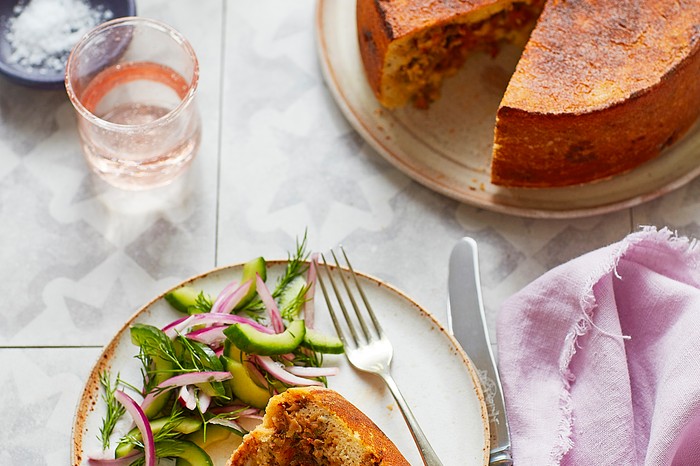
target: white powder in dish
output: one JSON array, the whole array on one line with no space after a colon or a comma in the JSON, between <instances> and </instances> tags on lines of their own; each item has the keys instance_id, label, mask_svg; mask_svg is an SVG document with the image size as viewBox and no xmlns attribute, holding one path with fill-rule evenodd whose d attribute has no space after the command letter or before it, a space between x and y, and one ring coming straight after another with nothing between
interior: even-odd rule
<instances>
[{"instance_id":1,"label":"white powder in dish","mask_svg":"<svg viewBox=\"0 0 700 466\"><path fill-rule=\"evenodd\" d=\"M97 25L113 17L111 10L100 7L93 9L85 0L30 0L26 2L21 2L13 9L13 16L8 19L8 28L7 39L11 48L11 53L7 59L8 63L19 65L26 71L42 74L56 74L62 72L71 49L85 33Z\"/></svg>"}]
</instances>

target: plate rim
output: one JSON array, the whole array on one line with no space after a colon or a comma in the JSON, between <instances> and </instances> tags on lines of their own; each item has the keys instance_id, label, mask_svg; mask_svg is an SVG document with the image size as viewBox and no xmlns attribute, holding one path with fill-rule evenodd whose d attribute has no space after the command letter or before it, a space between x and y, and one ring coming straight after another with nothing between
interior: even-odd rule
<instances>
[{"instance_id":1,"label":"plate rim","mask_svg":"<svg viewBox=\"0 0 700 466\"><path fill-rule=\"evenodd\" d=\"M242 268L246 262L239 262L216 267L188 278L167 289L149 301L130 316L124 323L111 337L110 341L105 345L93 366L88 376L76 406L71 429L71 465L76 466L82 465L82 449L85 423L89 413L99 401L99 375L104 368L108 366L122 336L137 318L148 311L156 303L164 299L165 294L180 287L215 274ZM428 318L441 334L447 338L453 348L459 356L474 385L474 391L479 403L484 436L483 451L483 466L488 465L490 450L490 429L485 397L475 367L462 347L440 322L428 311L400 289L382 280L368 274L355 270L358 276L386 289L418 311L422 317ZM265 260L268 266L281 266L289 263L288 259Z\"/></svg>"},{"instance_id":2,"label":"plate rim","mask_svg":"<svg viewBox=\"0 0 700 466\"><path fill-rule=\"evenodd\" d=\"M688 171L659 186L653 192L641 192L615 201L570 209L520 206L495 202L487 202L468 194L470 190L457 191L426 176L383 144L381 140L372 133L357 113L344 92L336 75L337 71L332 65L329 56L324 23L324 9L328 4L329 0L317 0L315 16L315 33L317 54L324 79L336 104L348 122L373 149L392 165L413 180L438 193L457 201L493 212L528 218L549 219L569 219L589 217L615 212L634 207L662 196L687 184L700 175L700 164ZM690 135L700 130L700 118L685 131L676 145L680 144ZM542 192L548 191L553 197L562 190L576 188L576 185L559 188L536 188ZM500 191L516 193L529 188L512 188L495 187ZM605 182L615 178L614 177L593 181L582 186L594 185L598 182ZM615 176L623 176L630 172L626 172Z\"/></svg>"}]
</instances>

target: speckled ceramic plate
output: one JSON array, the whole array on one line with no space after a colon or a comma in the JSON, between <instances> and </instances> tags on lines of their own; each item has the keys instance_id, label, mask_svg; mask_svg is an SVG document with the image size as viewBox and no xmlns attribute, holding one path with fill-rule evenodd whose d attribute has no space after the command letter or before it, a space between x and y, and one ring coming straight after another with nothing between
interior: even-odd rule
<instances>
[{"instance_id":1,"label":"speckled ceramic plate","mask_svg":"<svg viewBox=\"0 0 700 466\"><path fill-rule=\"evenodd\" d=\"M628 173L603 181L575 187L544 189L505 189L490 183L490 160L496 111L521 52L517 47L507 45L495 59L483 54L473 55L457 75L446 80L441 98L427 110L408 108L388 111L379 105L367 83L360 57L356 34L355 1L319 0L317 10L317 45L326 81L338 105L350 123L371 146L396 167L417 181L438 192L463 202L494 211L530 217L567 218L599 214L633 206L664 194L685 184L700 174L700 124L664 154Z\"/></svg>"},{"instance_id":2,"label":"speckled ceramic plate","mask_svg":"<svg viewBox=\"0 0 700 466\"><path fill-rule=\"evenodd\" d=\"M395 348L393 374L421 425L445 465L486 465L488 458L488 428L484 401L473 367L459 345L431 315L403 293L373 278L362 275L361 281L376 312ZM72 462L73 466L87 464L87 457L102 452L98 434L105 408L100 396L98 377L104 368L137 385L141 379L136 347L131 344L128 330L131 323L140 322L162 326L182 315L170 308L161 295L134 315L106 347L91 373L78 406L73 428ZM379 378L354 371L342 355L325 357L325 365L339 365L341 374L329 380L329 385L366 413L396 444L411 464L422 464L415 445L399 410L390 394ZM242 265L238 265L214 270L185 282L214 296L230 281L240 277ZM232 434L228 440L220 443L210 451L215 465L223 465L239 442ZM333 331L322 297L316 296L317 318L316 328L329 332ZM269 263L268 283L274 283L283 271L286 261ZM123 434L130 426L126 418L116 429Z\"/></svg>"}]
</instances>

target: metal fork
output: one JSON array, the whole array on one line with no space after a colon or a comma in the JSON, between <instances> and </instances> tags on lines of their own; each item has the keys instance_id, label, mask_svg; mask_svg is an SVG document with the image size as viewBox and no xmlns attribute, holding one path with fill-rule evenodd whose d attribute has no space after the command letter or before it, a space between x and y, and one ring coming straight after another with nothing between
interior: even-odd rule
<instances>
[{"instance_id":1,"label":"metal fork","mask_svg":"<svg viewBox=\"0 0 700 466\"><path fill-rule=\"evenodd\" d=\"M355 314L356 319L359 324L361 332L357 330L327 262L325 256L321 255L325 272L345 320L349 333L350 339L341 326L336 313L332 305L328 290L320 272L317 277L333 322L339 337L344 344L346 357L352 366L359 370L379 375L387 385L398 405L417 445L425 466L443 466L419 425L390 373L390 366L393 354L393 348L391 343L385 335L379 322L362 288L343 248L340 248L355 286L369 315L374 330L371 330L343 273L335 252L331 250L337 271Z\"/></svg>"}]
</instances>

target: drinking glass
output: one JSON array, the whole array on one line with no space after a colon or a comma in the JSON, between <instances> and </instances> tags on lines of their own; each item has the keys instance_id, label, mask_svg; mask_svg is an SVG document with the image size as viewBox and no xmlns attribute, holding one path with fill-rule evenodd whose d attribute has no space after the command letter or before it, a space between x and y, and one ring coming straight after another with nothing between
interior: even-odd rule
<instances>
[{"instance_id":1,"label":"drinking glass","mask_svg":"<svg viewBox=\"0 0 700 466\"><path fill-rule=\"evenodd\" d=\"M199 71L197 58L189 42L178 32L166 24L142 17L125 17L106 22L86 34L72 50L66 66L66 89L77 115L77 125L84 155L91 169L109 183L120 188L135 190L145 189L166 184L185 171L198 151L201 139L201 121L195 100Z\"/></svg>"}]
</instances>

